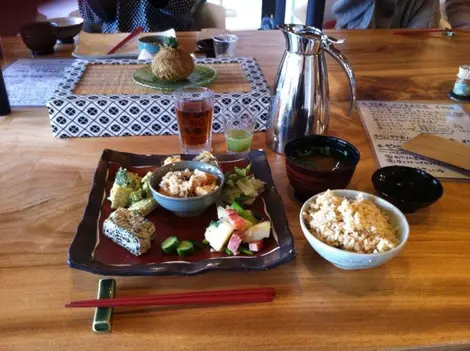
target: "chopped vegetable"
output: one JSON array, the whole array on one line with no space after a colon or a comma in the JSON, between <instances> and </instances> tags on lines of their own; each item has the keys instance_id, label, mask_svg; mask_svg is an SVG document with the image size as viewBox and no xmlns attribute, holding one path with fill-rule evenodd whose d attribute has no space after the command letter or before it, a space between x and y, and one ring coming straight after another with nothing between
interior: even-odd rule
<instances>
[{"instance_id":1,"label":"chopped vegetable","mask_svg":"<svg viewBox=\"0 0 470 351\"><path fill-rule=\"evenodd\" d=\"M258 221L255 217L251 212L250 210L246 210L235 201L234 201L231 206L232 209L236 210L239 215L243 218L254 224L258 223Z\"/></svg>"},{"instance_id":2,"label":"chopped vegetable","mask_svg":"<svg viewBox=\"0 0 470 351\"><path fill-rule=\"evenodd\" d=\"M239 176L240 177L246 177L247 175L248 170L245 168L246 169L241 169L237 167L235 167L234 170L235 174Z\"/></svg>"},{"instance_id":3,"label":"chopped vegetable","mask_svg":"<svg viewBox=\"0 0 470 351\"><path fill-rule=\"evenodd\" d=\"M254 252L244 247L240 247L240 250L239 248L240 253L246 254L249 255L254 255Z\"/></svg>"},{"instance_id":4,"label":"chopped vegetable","mask_svg":"<svg viewBox=\"0 0 470 351\"><path fill-rule=\"evenodd\" d=\"M213 249L220 252L224 250L224 248L229 240L232 233L234 229L232 227L228 221L222 219L217 222L217 226L212 223L209 226L206 230L205 234L205 238Z\"/></svg>"},{"instance_id":5,"label":"chopped vegetable","mask_svg":"<svg viewBox=\"0 0 470 351\"><path fill-rule=\"evenodd\" d=\"M181 162L182 160L180 155L173 155L168 157L163 161L163 165L165 165L173 163Z\"/></svg>"},{"instance_id":6,"label":"chopped vegetable","mask_svg":"<svg viewBox=\"0 0 470 351\"><path fill-rule=\"evenodd\" d=\"M121 167L120 167L115 176L115 182L118 186L123 187L130 187L130 180L127 173L127 170Z\"/></svg>"},{"instance_id":7,"label":"chopped vegetable","mask_svg":"<svg viewBox=\"0 0 470 351\"><path fill-rule=\"evenodd\" d=\"M227 247L234 255L238 255L239 254L239 250L238 250L242 242L243 237L243 233L239 231L234 231L232 234L227 246Z\"/></svg>"},{"instance_id":8,"label":"chopped vegetable","mask_svg":"<svg viewBox=\"0 0 470 351\"><path fill-rule=\"evenodd\" d=\"M175 236L170 236L162 242L161 247L164 252L169 253L175 253L180 243L177 237Z\"/></svg>"},{"instance_id":9,"label":"chopped vegetable","mask_svg":"<svg viewBox=\"0 0 470 351\"><path fill-rule=\"evenodd\" d=\"M262 250L263 246L263 240L258 240L260 241L256 241L249 243L248 247L250 248L248 249L254 252L258 252Z\"/></svg>"},{"instance_id":10,"label":"chopped vegetable","mask_svg":"<svg viewBox=\"0 0 470 351\"><path fill-rule=\"evenodd\" d=\"M208 240L204 239L203 241L202 239L202 243L205 245L209 245L209 244Z\"/></svg>"},{"instance_id":11,"label":"chopped vegetable","mask_svg":"<svg viewBox=\"0 0 470 351\"><path fill-rule=\"evenodd\" d=\"M126 208L140 201L144 198L153 198L149 188L148 182L152 173L150 172L142 179L136 174L128 171L121 167L116 174L114 183L110 193L111 208L116 209L120 207L124 207Z\"/></svg>"},{"instance_id":12,"label":"chopped vegetable","mask_svg":"<svg viewBox=\"0 0 470 351\"><path fill-rule=\"evenodd\" d=\"M142 184L142 190L144 197L149 198L151 198L153 196L151 191L150 186L148 182L146 182Z\"/></svg>"},{"instance_id":13,"label":"chopped vegetable","mask_svg":"<svg viewBox=\"0 0 470 351\"><path fill-rule=\"evenodd\" d=\"M223 206L218 206L217 209L217 215L219 219L225 218L226 219L228 218L227 215L225 208L221 207Z\"/></svg>"},{"instance_id":14,"label":"chopped vegetable","mask_svg":"<svg viewBox=\"0 0 470 351\"><path fill-rule=\"evenodd\" d=\"M244 194L246 196L256 196L257 194L257 192L252 183L250 180L250 178L244 177L236 182L236 184Z\"/></svg>"},{"instance_id":15,"label":"chopped vegetable","mask_svg":"<svg viewBox=\"0 0 470 351\"><path fill-rule=\"evenodd\" d=\"M157 207L157 203L154 198L145 198L133 204L129 207L129 210L139 212L142 216L146 217L147 216Z\"/></svg>"},{"instance_id":16,"label":"chopped vegetable","mask_svg":"<svg viewBox=\"0 0 470 351\"><path fill-rule=\"evenodd\" d=\"M152 174L152 172L148 172L142 179L141 185L142 183L142 189L143 197L150 198L154 197L153 196L150 187L150 178Z\"/></svg>"},{"instance_id":17,"label":"chopped vegetable","mask_svg":"<svg viewBox=\"0 0 470 351\"><path fill-rule=\"evenodd\" d=\"M253 224L239 215L236 210L232 209L228 208L230 209L226 209L226 212L228 217L228 221L233 228L235 230L239 230L243 232L245 231L252 226L253 226Z\"/></svg>"},{"instance_id":18,"label":"chopped vegetable","mask_svg":"<svg viewBox=\"0 0 470 351\"><path fill-rule=\"evenodd\" d=\"M262 219L261 215L255 211L246 209L238 202L234 201L231 205L224 208L221 206L217 206L217 215L219 219L217 222L212 221L206 230L205 237L214 250L219 252L224 251L229 255L238 255L242 252L248 255L252 255L263 248L263 239L270 237L271 227L271 221L265 221L260 224L258 218ZM238 175L233 173L228 177L238 177ZM256 219L255 212L258 217Z\"/></svg>"},{"instance_id":19,"label":"chopped vegetable","mask_svg":"<svg viewBox=\"0 0 470 351\"><path fill-rule=\"evenodd\" d=\"M225 175L225 185L222 191L222 201L231 205L236 200L239 204L248 205L253 203L257 196L263 192L265 183L255 178L252 174L250 176L249 174L251 170L251 164L242 169L236 167Z\"/></svg>"},{"instance_id":20,"label":"chopped vegetable","mask_svg":"<svg viewBox=\"0 0 470 351\"><path fill-rule=\"evenodd\" d=\"M176 250L179 256L187 256L191 255L194 251L194 246L192 242L190 241L188 241L184 240L186 241L181 241Z\"/></svg>"},{"instance_id":21,"label":"chopped vegetable","mask_svg":"<svg viewBox=\"0 0 470 351\"><path fill-rule=\"evenodd\" d=\"M195 247L199 248L200 249L206 249L208 245L208 244L203 243L205 242L200 242L196 240L191 240L191 241Z\"/></svg>"},{"instance_id":22,"label":"chopped vegetable","mask_svg":"<svg viewBox=\"0 0 470 351\"><path fill-rule=\"evenodd\" d=\"M141 182L144 183L149 183L150 181L150 177L152 176L152 172L150 171L142 178Z\"/></svg>"},{"instance_id":23,"label":"chopped vegetable","mask_svg":"<svg viewBox=\"0 0 470 351\"><path fill-rule=\"evenodd\" d=\"M112 209L116 209L120 207L127 207L129 206L131 201L130 199L130 195L133 191L133 189L131 188L124 188L114 184L110 192L110 195L109 199L111 202L111 207Z\"/></svg>"},{"instance_id":24,"label":"chopped vegetable","mask_svg":"<svg viewBox=\"0 0 470 351\"><path fill-rule=\"evenodd\" d=\"M218 161L216 157L209 152L207 151L203 151L192 160L197 161L207 163L219 168L220 166Z\"/></svg>"},{"instance_id":25,"label":"chopped vegetable","mask_svg":"<svg viewBox=\"0 0 470 351\"><path fill-rule=\"evenodd\" d=\"M270 221L266 221L255 225L248 229L244 234L243 242L249 243L261 240L265 238L269 238L271 229L271 223Z\"/></svg>"},{"instance_id":26,"label":"chopped vegetable","mask_svg":"<svg viewBox=\"0 0 470 351\"><path fill-rule=\"evenodd\" d=\"M120 167L116 174L115 180L115 184L116 184L121 187L128 188L138 189L140 187L140 183L141 181L139 176L131 172L129 172L125 169L121 167Z\"/></svg>"},{"instance_id":27,"label":"chopped vegetable","mask_svg":"<svg viewBox=\"0 0 470 351\"><path fill-rule=\"evenodd\" d=\"M135 191L130 194L130 200L132 204L136 203L141 200L142 200L143 196L143 192L141 188Z\"/></svg>"}]
</instances>

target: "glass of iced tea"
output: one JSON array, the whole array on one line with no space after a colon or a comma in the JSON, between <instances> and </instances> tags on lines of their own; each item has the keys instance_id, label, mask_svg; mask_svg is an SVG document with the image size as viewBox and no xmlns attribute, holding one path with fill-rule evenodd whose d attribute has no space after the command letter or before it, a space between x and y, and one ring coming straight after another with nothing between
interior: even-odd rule
<instances>
[{"instance_id":1,"label":"glass of iced tea","mask_svg":"<svg viewBox=\"0 0 470 351\"><path fill-rule=\"evenodd\" d=\"M253 136L256 125L256 119L258 112L256 108L250 105L236 105L226 108L223 112L222 117L224 124L224 133L226 144L227 154L233 154L246 153L250 150Z\"/></svg>"},{"instance_id":2,"label":"glass of iced tea","mask_svg":"<svg viewBox=\"0 0 470 351\"><path fill-rule=\"evenodd\" d=\"M176 90L173 94L175 102L177 120L179 131L181 148L183 153L196 154L205 151L210 151L212 138L212 124L214 101L214 94L210 89L202 87L189 87Z\"/></svg>"}]
</instances>

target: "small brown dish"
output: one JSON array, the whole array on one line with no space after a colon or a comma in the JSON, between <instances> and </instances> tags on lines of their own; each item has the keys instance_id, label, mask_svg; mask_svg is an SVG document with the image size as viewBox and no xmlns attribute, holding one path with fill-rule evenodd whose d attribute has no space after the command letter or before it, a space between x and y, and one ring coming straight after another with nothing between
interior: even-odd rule
<instances>
[{"instance_id":1,"label":"small brown dish","mask_svg":"<svg viewBox=\"0 0 470 351\"><path fill-rule=\"evenodd\" d=\"M59 43L70 44L74 44L74 37L79 34L83 26L84 20L78 17L64 17L60 18L55 18L48 20L51 24L57 28L57 40Z\"/></svg>"},{"instance_id":2,"label":"small brown dish","mask_svg":"<svg viewBox=\"0 0 470 351\"><path fill-rule=\"evenodd\" d=\"M319 135L312 135L291 140L285 146L285 160L288 179L295 192L295 196L302 202L316 194L331 189L341 189L346 188L354 173L356 166L360 159L360 153L353 145L341 139L329 136Z\"/></svg>"},{"instance_id":3,"label":"small brown dish","mask_svg":"<svg viewBox=\"0 0 470 351\"><path fill-rule=\"evenodd\" d=\"M25 44L32 52L33 56L42 55L48 55L54 53L54 47L56 43L57 37L57 27L53 26L50 22L37 22L33 23L27 24L21 27L20 32L22 39Z\"/></svg>"}]
</instances>

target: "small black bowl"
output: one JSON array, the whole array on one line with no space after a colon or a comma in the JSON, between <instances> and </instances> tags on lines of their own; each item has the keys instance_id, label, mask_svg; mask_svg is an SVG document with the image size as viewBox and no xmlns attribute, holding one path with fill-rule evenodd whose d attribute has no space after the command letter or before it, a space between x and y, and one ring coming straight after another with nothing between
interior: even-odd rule
<instances>
[{"instance_id":1,"label":"small black bowl","mask_svg":"<svg viewBox=\"0 0 470 351\"><path fill-rule=\"evenodd\" d=\"M213 39L210 38L208 39L199 40L196 45L197 45L198 51L199 51L205 54L209 58L215 58L214 44Z\"/></svg>"},{"instance_id":2,"label":"small black bowl","mask_svg":"<svg viewBox=\"0 0 470 351\"><path fill-rule=\"evenodd\" d=\"M57 28L49 22L37 22L24 25L20 29L20 33L24 43L32 52L33 56L40 55L48 55L54 53L54 47L56 43L57 37Z\"/></svg>"},{"instance_id":3,"label":"small black bowl","mask_svg":"<svg viewBox=\"0 0 470 351\"><path fill-rule=\"evenodd\" d=\"M412 213L421 208L424 208L436 202L443 194L443 187L439 180L426 172L419 169L402 166L391 166L378 169L372 176L372 181L377 195L392 203L404 213Z\"/></svg>"}]
</instances>

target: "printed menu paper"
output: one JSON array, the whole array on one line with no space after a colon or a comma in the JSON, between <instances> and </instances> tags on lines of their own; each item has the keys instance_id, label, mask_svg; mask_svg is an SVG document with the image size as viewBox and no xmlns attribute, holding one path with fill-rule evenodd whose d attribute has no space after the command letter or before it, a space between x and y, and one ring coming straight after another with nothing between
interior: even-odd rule
<instances>
[{"instance_id":1,"label":"printed menu paper","mask_svg":"<svg viewBox=\"0 0 470 351\"><path fill-rule=\"evenodd\" d=\"M438 178L470 179L470 174L451 167L443 166L432 161L412 154L405 151L399 150L402 144L422 133L428 133L465 143L470 145L470 117L462 107L456 104L438 104L378 101L359 101L357 105L365 128L369 136L380 167L399 165L419 168Z\"/></svg>"},{"instance_id":2,"label":"printed menu paper","mask_svg":"<svg viewBox=\"0 0 470 351\"><path fill-rule=\"evenodd\" d=\"M74 59L18 59L6 68L3 72L5 82L11 106L16 107L40 107L45 106L47 101L52 95L63 76L65 71L72 63Z\"/></svg>"}]
</instances>

